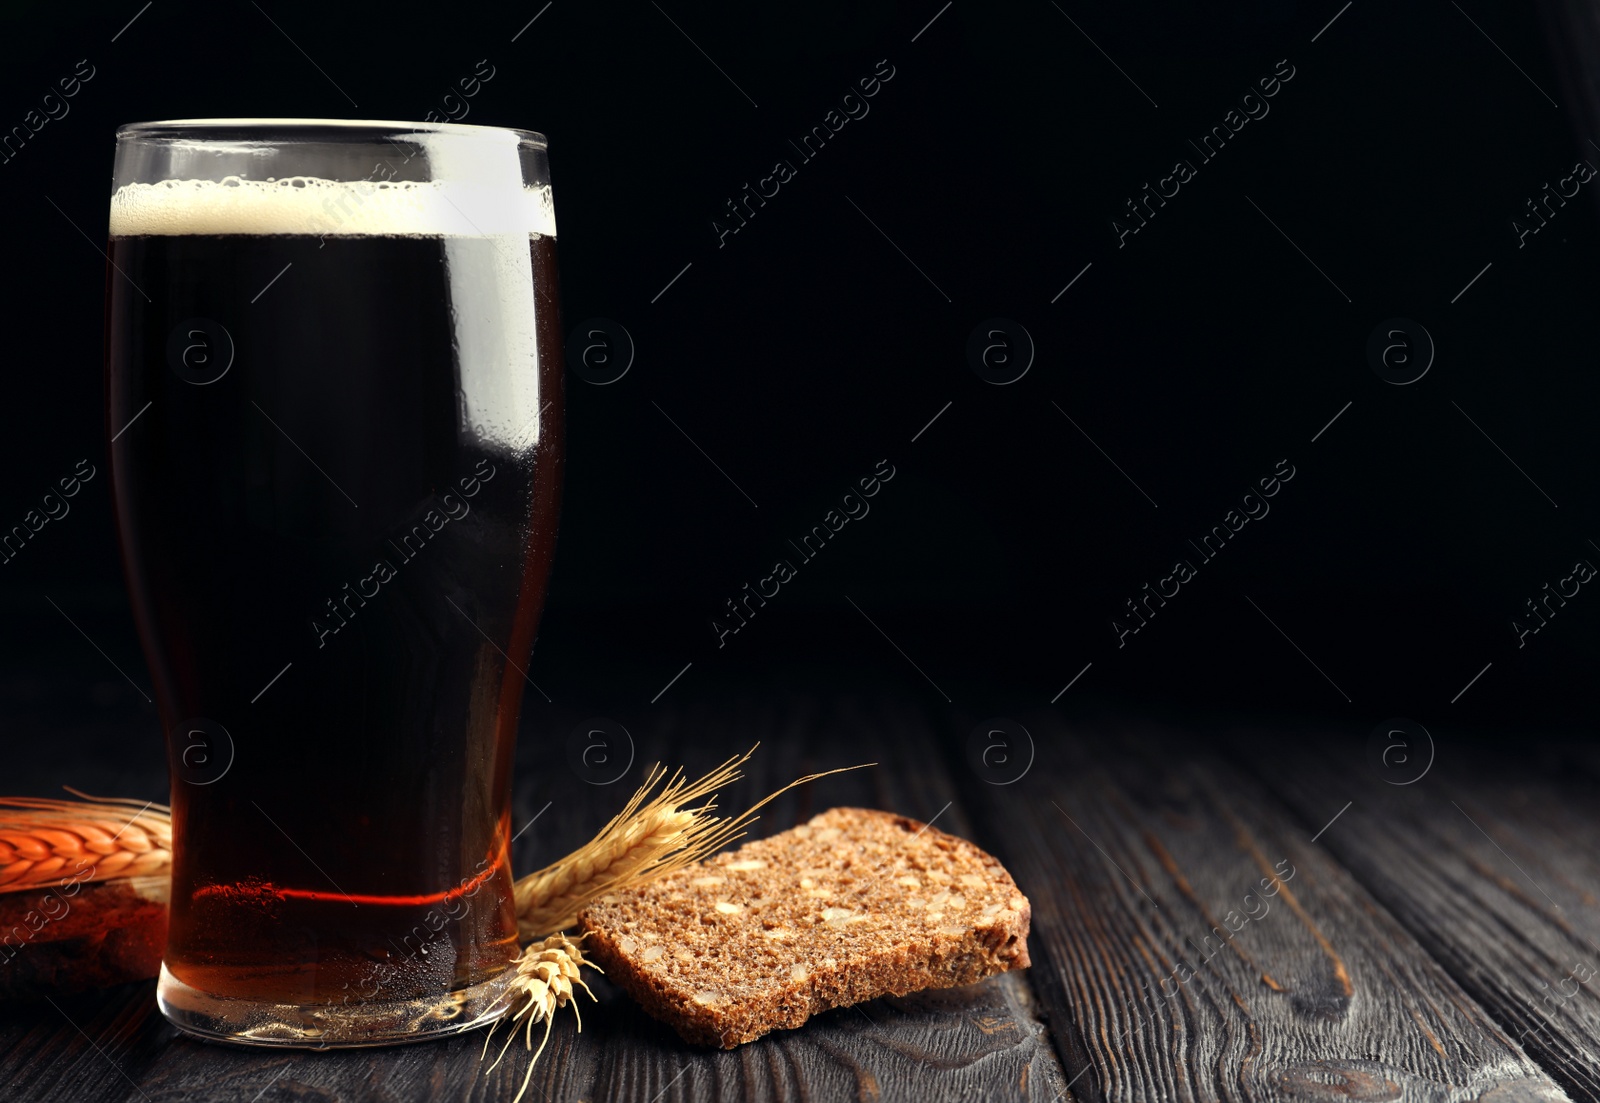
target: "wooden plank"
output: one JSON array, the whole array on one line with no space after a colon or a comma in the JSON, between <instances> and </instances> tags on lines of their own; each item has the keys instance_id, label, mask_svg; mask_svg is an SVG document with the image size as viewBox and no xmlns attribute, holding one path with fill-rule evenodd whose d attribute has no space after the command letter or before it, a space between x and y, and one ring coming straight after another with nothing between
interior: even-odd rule
<instances>
[{"instance_id":1,"label":"wooden plank","mask_svg":"<svg viewBox=\"0 0 1600 1103\"><path fill-rule=\"evenodd\" d=\"M571 1015L563 1015L535 1072L527 1100L749 1100L786 1099L1051 1100L1072 1098L1025 979L1010 975L965 988L876 1001L823 1014L798 1031L780 1033L727 1053L689 1048L601 979L594 986L601 1003L584 1002L582 1034ZM778 832L834 804L862 804L904 812L968 837L972 833L926 722L914 709L883 703L750 700L679 712L665 707L631 727L636 759L625 777L608 786L579 781L566 766L564 741L584 715L538 707L521 751L516 791L516 869L525 872L566 853L590 837L630 794L649 762L658 759L696 774L761 740L747 780L724 795L724 810L741 809L801 774L876 758L881 765L788 793L765 812L755 833ZM431 1099L509 1102L529 1065L519 1043L492 1072L480 1060L482 1033L423 1045L319 1054L230 1048L191 1041L172 1031L153 1008L153 986L147 983L62 1003L83 1024L82 1034L47 1008L12 1006L0 1014L0 1099L171 1100L258 1103Z\"/></svg>"},{"instance_id":2,"label":"wooden plank","mask_svg":"<svg viewBox=\"0 0 1600 1103\"><path fill-rule=\"evenodd\" d=\"M1425 750L1414 734L1409 739L1412 762L1401 764L1397 750L1382 769L1382 747L1363 747L1365 731L1336 741L1319 738L1291 757L1265 751L1286 741L1282 732L1238 738L1240 753L1308 823L1354 802L1318 842L1341 860L1453 975L1576 1099L1600 1100L1600 876L1600 784L1582 768L1583 749L1573 755L1536 753L1530 740L1516 740L1516 749L1496 752L1457 741L1435 746L1432 767L1418 778Z\"/></svg>"},{"instance_id":3,"label":"wooden plank","mask_svg":"<svg viewBox=\"0 0 1600 1103\"><path fill-rule=\"evenodd\" d=\"M172 1031L155 1007L153 983L121 985L105 991L42 1001L0 1004L0 1098L8 1101L93 1103L138 1099L139 1083L164 1048Z\"/></svg>"},{"instance_id":4,"label":"wooden plank","mask_svg":"<svg viewBox=\"0 0 1600 1103\"><path fill-rule=\"evenodd\" d=\"M585 1018L585 1037L604 1057L589 1084L579 1087L577 1076L566 1076L550 1098L697 1100L827 1099L832 1100L1056 1100L1064 1084L1043 1027L1034 1017L1027 983L1014 975L973 986L884 999L819 1015L798 1031L780 1032L726 1053L689 1049L607 985L604 1010Z\"/></svg>"},{"instance_id":5,"label":"wooden plank","mask_svg":"<svg viewBox=\"0 0 1600 1103\"><path fill-rule=\"evenodd\" d=\"M1074 1087L1088 1097L1121 1100L1304 1099L1555 1100L1566 1096L1386 911L1285 813L1269 791L1183 733L1130 732L1109 724L1069 729L1051 712L1023 718L1037 747L1037 763L1026 777L1002 788L973 777L966 790L969 806L1035 904L1035 976L1050 1023L1071 1025L1057 1033Z\"/></svg>"}]
</instances>

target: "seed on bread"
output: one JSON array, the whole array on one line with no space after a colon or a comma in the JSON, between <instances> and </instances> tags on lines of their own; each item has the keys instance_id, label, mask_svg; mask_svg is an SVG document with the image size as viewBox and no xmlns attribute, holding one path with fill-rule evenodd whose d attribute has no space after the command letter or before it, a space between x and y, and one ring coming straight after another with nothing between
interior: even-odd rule
<instances>
[{"instance_id":1,"label":"seed on bread","mask_svg":"<svg viewBox=\"0 0 1600 1103\"><path fill-rule=\"evenodd\" d=\"M873 810L838 807L788 831L754 842L638 888L611 893L580 914L586 953L647 1010L692 1043L730 1048L776 1029L797 1027L814 1013L886 995L972 983L994 973L1025 967L1031 906L999 862L976 846L910 818Z\"/></svg>"}]
</instances>

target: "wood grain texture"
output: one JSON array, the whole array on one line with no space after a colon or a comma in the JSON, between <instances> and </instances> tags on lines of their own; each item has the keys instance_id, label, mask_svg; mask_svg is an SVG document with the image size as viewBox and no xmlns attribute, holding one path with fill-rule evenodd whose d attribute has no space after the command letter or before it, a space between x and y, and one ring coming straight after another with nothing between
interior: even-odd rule
<instances>
[{"instance_id":1,"label":"wood grain texture","mask_svg":"<svg viewBox=\"0 0 1600 1103\"><path fill-rule=\"evenodd\" d=\"M969 783L969 803L987 838L1033 900L1036 936L1034 977L1078 1091L1088 1098L1119 1100L1556 1100L1565 1096L1394 918L1287 815L1269 791L1191 738L1101 727L1067 729L1052 712L1024 719L1037 745L1037 761L1028 776L1006 787Z\"/></svg>"},{"instance_id":2,"label":"wood grain texture","mask_svg":"<svg viewBox=\"0 0 1600 1103\"><path fill-rule=\"evenodd\" d=\"M728 1053L689 1048L601 978L594 985L600 1003L582 1002L583 1031L564 1013L533 1075L528 1101L788 1100L1045 1101L1073 1099L1024 977L1009 974L969 987L880 1000L819 1015L800 1030L777 1033ZM585 715L537 707L520 750L515 803L515 868L526 873L584 843L624 801L655 759L696 774L761 740L744 782L724 793L722 808L736 811L804 773L876 759L881 765L793 791L766 809L753 834L779 831L835 804L864 804L912 815L969 838L972 831L925 718L913 709L878 703L722 698L713 710L655 710L649 723L630 724L636 745L631 769L613 785L585 785L566 766L564 741ZM408 1103L419 1098L507 1103L515 1096L530 1059L518 1042L492 1072L480 1059L482 1032L423 1045L327 1053L235 1049L191 1041L169 1027L155 1008L148 982L47 1004L0 1004L0 1100L232 1103Z\"/></svg>"},{"instance_id":3,"label":"wood grain texture","mask_svg":"<svg viewBox=\"0 0 1600 1103\"><path fill-rule=\"evenodd\" d=\"M139 1099L139 1082L163 1050L172 1032L155 1006L153 982L117 986L102 992L36 1002L0 1004L0 1098L55 1103L59 1101Z\"/></svg>"},{"instance_id":4,"label":"wood grain texture","mask_svg":"<svg viewBox=\"0 0 1600 1103\"><path fill-rule=\"evenodd\" d=\"M1346 866L1575 1099L1600 1100L1600 829L1600 784L1584 767L1585 754L1541 752L1529 740L1499 754L1441 741L1432 767L1421 779L1401 786L1374 765L1363 732L1341 739L1298 740L1305 748L1289 758L1265 750L1283 742L1283 734L1240 736L1235 742L1242 760L1268 780L1308 823L1354 802L1318 842Z\"/></svg>"}]
</instances>

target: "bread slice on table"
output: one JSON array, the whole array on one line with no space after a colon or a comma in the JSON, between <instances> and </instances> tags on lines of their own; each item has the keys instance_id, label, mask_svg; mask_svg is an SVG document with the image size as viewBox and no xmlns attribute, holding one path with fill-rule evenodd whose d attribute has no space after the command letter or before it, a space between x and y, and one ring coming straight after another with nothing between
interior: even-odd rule
<instances>
[{"instance_id":1,"label":"bread slice on table","mask_svg":"<svg viewBox=\"0 0 1600 1103\"><path fill-rule=\"evenodd\" d=\"M788 831L751 843L645 885L603 897L580 915L584 952L651 1014L693 1043L728 1049L777 1029L798 1027L815 1013L887 995L969 984L996 973L1028 966L1029 903L999 861L972 844L907 817L869 809L835 807Z\"/></svg>"},{"instance_id":2,"label":"bread slice on table","mask_svg":"<svg viewBox=\"0 0 1600 1103\"><path fill-rule=\"evenodd\" d=\"M0 1000L33 999L69 994L157 976L167 932L168 876L163 873L76 884L40 885L31 890L0 892Z\"/></svg>"}]
</instances>

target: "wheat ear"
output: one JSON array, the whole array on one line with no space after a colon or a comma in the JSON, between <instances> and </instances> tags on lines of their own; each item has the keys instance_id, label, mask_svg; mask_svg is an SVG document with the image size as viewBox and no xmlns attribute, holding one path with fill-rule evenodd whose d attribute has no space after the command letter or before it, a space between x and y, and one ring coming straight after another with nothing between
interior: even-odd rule
<instances>
[{"instance_id":1,"label":"wheat ear","mask_svg":"<svg viewBox=\"0 0 1600 1103\"><path fill-rule=\"evenodd\" d=\"M67 883L166 874L172 862L172 832L168 807L132 799L96 799L69 789L82 799L71 801L42 798L0 798L0 893Z\"/></svg>"},{"instance_id":2,"label":"wheat ear","mask_svg":"<svg viewBox=\"0 0 1600 1103\"><path fill-rule=\"evenodd\" d=\"M581 988L594 1000L594 995L579 974L583 965L604 972L583 956L580 945L584 935L571 939L560 933L526 946L517 960L517 971L504 996L486 1014L460 1027L465 1031L493 1017L495 1021L486 1035L482 1060L487 1054L490 1041L501 1020L497 1017L503 1002L512 1004L504 1019L512 1024L506 1040L489 1072L497 1066L517 1034L517 1025L524 1025L525 1048L532 1049L531 1032L534 1025L542 1020L545 1025L543 1037L530 1062L522 1084L512 1103L519 1103L531 1082L532 1072L549 1039L555 1012L571 1003L581 1032L581 1018L575 1002L576 986Z\"/></svg>"},{"instance_id":3,"label":"wheat ear","mask_svg":"<svg viewBox=\"0 0 1600 1103\"><path fill-rule=\"evenodd\" d=\"M847 767L804 776L777 790L736 817L714 817L716 791L742 778L740 768L753 754L759 743L743 754L732 757L694 782L687 781L679 769L653 798L648 795L666 775L659 763L651 768L643 785L591 842L556 863L515 882L515 902L520 935L532 940L572 926L583 907L608 892L624 887L633 888L697 862L743 835L759 809L793 787L836 773L861 767ZM703 797L710 798L696 808L684 807Z\"/></svg>"}]
</instances>

